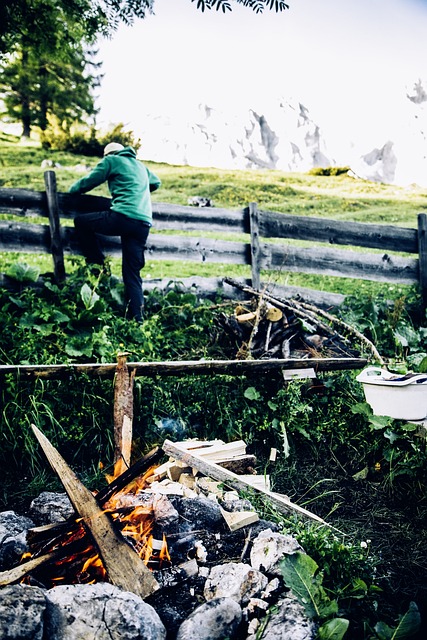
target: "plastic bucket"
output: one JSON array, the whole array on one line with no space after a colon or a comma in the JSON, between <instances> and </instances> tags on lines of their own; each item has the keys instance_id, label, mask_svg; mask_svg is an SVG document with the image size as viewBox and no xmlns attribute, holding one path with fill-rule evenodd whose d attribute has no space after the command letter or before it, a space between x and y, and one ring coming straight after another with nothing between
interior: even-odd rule
<instances>
[{"instance_id":1,"label":"plastic bucket","mask_svg":"<svg viewBox=\"0 0 427 640\"><path fill-rule=\"evenodd\" d=\"M417 374L406 376L395 375L378 367L368 367L355 378L362 384L366 400L370 405L375 415L382 415L404 420L424 420L427 416L427 374Z\"/></svg>"}]
</instances>

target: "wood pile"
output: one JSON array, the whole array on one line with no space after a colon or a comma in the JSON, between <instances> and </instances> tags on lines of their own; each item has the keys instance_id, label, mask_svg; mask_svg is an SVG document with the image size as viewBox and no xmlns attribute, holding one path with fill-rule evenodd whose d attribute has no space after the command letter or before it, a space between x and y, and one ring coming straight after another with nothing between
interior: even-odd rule
<instances>
[{"instance_id":1,"label":"wood pile","mask_svg":"<svg viewBox=\"0 0 427 640\"><path fill-rule=\"evenodd\" d=\"M314 358L359 358L363 349L368 349L378 361L382 360L375 347L367 338L341 320L318 308L292 299L286 300L276 298L266 291L260 292L226 277L226 282L235 286L253 296L247 302L236 304L233 315L223 315L221 319L222 328L235 340L238 349L236 357L240 359L271 359L275 358L304 360ZM337 332L338 325L343 333Z\"/></svg>"}]
</instances>

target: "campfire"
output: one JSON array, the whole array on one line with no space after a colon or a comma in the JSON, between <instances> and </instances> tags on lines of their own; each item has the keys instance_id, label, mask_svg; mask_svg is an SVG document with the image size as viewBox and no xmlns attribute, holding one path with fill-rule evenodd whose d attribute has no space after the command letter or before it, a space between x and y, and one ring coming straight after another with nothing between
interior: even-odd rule
<instances>
[{"instance_id":1,"label":"campfire","mask_svg":"<svg viewBox=\"0 0 427 640\"><path fill-rule=\"evenodd\" d=\"M220 566L245 566L254 539L265 530L271 531L271 524L261 520L250 502L240 497L239 491L254 492L270 499L278 509L288 514L293 512L325 525L323 519L291 502L287 497L271 491L268 477L256 475L254 456L247 454L244 441L227 443L217 440L210 442L190 440L176 443L167 440L125 471L111 478L108 486L93 495L79 480L58 452L33 424L32 429L51 465L60 477L75 513L65 521L29 529L27 536L29 550L17 566L0 574L0 586L18 583L52 589L60 585L94 585L98 583L109 583L148 601L167 619L171 600L176 601L176 589L181 591L186 584L186 616L196 607L206 590L206 578ZM247 625L257 607L252 603L252 614L247 613ZM172 627L182 621L178 615ZM264 559L265 549L259 556Z\"/></svg>"}]
</instances>

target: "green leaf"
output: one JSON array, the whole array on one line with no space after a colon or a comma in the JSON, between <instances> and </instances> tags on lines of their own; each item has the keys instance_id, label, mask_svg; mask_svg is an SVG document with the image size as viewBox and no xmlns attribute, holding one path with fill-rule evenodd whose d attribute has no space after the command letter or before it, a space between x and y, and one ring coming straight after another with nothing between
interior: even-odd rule
<instances>
[{"instance_id":1,"label":"green leaf","mask_svg":"<svg viewBox=\"0 0 427 640\"><path fill-rule=\"evenodd\" d=\"M419 630L421 622L421 617L417 606L415 602L411 602L407 611L400 619L397 627L393 629L384 622L380 622L375 625L375 632L377 633L379 640L405 640L414 636Z\"/></svg>"},{"instance_id":2,"label":"green leaf","mask_svg":"<svg viewBox=\"0 0 427 640\"><path fill-rule=\"evenodd\" d=\"M283 577L287 587L291 589L293 593L304 608L309 617L320 617L320 604L322 600L327 599L325 592L321 586L322 578L321 574L316 574L318 567L317 563L309 556L303 553L299 552L285 556L280 565Z\"/></svg>"},{"instance_id":3,"label":"green leaf","mask_svg":"<svg viewBox=\"0 0 427 640\"><path fill-rule=\"evenodd\" d=\"M402 640L414 636L419 630L421 622L421 617L417 606L415 602L410 602L408 610L401 618L398 625L394 631L392 636L392 640Z\"/></svg>"},{"instance_id":4,"label":"green leaf","mask_svg":"<svg viewBox=\"0 0 427 640\"><path fill-rule=\"evenodd\" d=\"M87 310L92 309L97 301L99 300L99 296L96 292L92 290L86 282L82 287L80 291L81 298L86 309Z\"/></svg>"},{"instance_id":5,"label":"green leaf","mask_svg":"<svg viewBox=\"0 0 427 640\"><path fill-rule=\"evenodd\" d=\"M384 437L388 439L392 445L398 438L399 440L399 435L395 432L390 429L386 429L386 430L384 433Z\"/></svg>"},{"instance_id":6,"label":"green leaf","mask_svg":"<svg viewBox=\"0 0 427 640\"><path fill-rule=\"evenodd\" d=\"M250 400L259 400L261 397L260 393L253 387L248 387L244 392L244 397Z\"/></svg>"},{"instance_id":7,"label":"green leaf","mask_svg":"<svg viewBox=\"0 0 427 640\"><path fill-rule=\"evenodd\" d=\"M54 310L52 314L52 320L53 320L58 323L64 322L68 322L70 320L69 316L65 314L58 310Z\"/></svg>"},{"instance_id":8,"label":"green leaf","mask_svg":"<svg viewBox=\"0 0 427 640\"><path fill-rule=\"evenodd\" d=\"M390 425L393 419L387 416L379 416L373 415L369 417L369 421L373 429L378 430L383 429Z\"/></svg>"},{"instance_id":9,"label":"green leaf","mask_svg":"<svg viewBox=\"0 0 427 640\"><path fill-rule=\"evenodd\" d=\"M360 414L365 416L369 418L370 417L372 416L372 409L371 407L368 403L364 402L360 402L362 403L357 403L351 407L351 409L352 413L356 414Z\"/></svg>"},{"instance_id":10,"label":"green leaf","mask_svg":"<svg viewBox=\"0 0 427 640\"><path fill-rule=\"evenodd\" d=\"M319 640L342 640L349 626L349 620L342 618L335 618L328 621L324 624L318 629L318 634Z\"/></svg>"},{"instance_id":11,"label":"green leaf","mask_svg":"<svg viewBox=\"0 0 427 640\"><path fill-rule=\"evenodd\" d=\"M35 282L39 279L40 271L36 266L31 266L25 263L18 262L12 264L6 273L10 277L20 282Z\"/></svg>"},{"instance_id":12,"label":"green leaf","mask_svg":"<svg viewBox=\"0 0 427 640\"><path fill-rule=\"evenodd\" d=\"M424 357L420 363L419 362L418 369L419 373L426 373L427 371L427 356L425 357Z\"/></svg>"}]
</instances>

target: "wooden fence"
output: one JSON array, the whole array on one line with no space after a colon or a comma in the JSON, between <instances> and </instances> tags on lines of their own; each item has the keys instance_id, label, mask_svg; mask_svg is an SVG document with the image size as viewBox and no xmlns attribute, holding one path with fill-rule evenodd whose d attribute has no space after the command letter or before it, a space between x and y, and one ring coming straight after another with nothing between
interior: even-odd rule
<instances>
[{"instance_id":1,"label":"wooden fence","mask_svg":"<svg viewBox=\"0 0 427 640\"><path fill-rule=\"evenodd\" d=\"M178 235L150 234L146 255L147 260L182 260L251 265L252 287L260 289L261 270L276 270L355 278L384 282L419 285L425 306L427 306L427 214L419 213L417 229L385 225L345 222L317 217L305 217L260 210L254 202L239 211L216 208L199 208L161 203L153 203L154 229L161 231L170 230L199 233L197 237L190 235ZM0 221L0 251L52 252L55 276L59 282L65 278L64 253L78 254L79 250L73 226L62 226L59 219L72 219L76 214L104 209L110 207L110 199L91 195L78 195L57 192L55 171L46 171L45 176L45 193L21 189L0 189L0 212L27 218L37 215L49 218L49 225L36 224L29 222ZM120 240L116 238L105 238L105 248L108 255L120 256ZM317 244L309 247L265 241L274 238L313 242ZM327 245L337 245L378 249L377 254L333 248ZM231 239L218 239L206 237L206 233L230 234ZM388 252L411 253L417 257L402 257ZM234 234L243 234L238 240L232 239Z\"/></svg>"}]
</instances>

